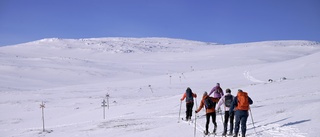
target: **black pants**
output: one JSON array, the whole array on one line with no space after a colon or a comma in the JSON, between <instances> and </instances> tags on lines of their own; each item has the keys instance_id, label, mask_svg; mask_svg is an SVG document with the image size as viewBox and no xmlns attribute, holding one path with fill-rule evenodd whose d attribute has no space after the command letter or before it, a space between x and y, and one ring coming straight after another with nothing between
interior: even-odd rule
<instances>
[{"instance_id":1,"label":"black pants","mask_svg":"<svg viewBox=\"0 0 320 137\"><path fill-rule=\"evenodd\" d=\"M229 111L225 111L225 115L224 118L225 116L224 127L224 132L222 133L227 133L227 128L229 119L230 117L230 133L233 133L233 129L234 123L233 125L234 121L234 114L233 112L230 116Z\"/></svg>"},{"instance_id":2,"label":"black pants","mask_svg":"<svg viewBox=\"0 0 320 137\"><path fill-rule=\"evenodd\" d=\"M186 120L191 119L192 115L192 111L194 104L193 102L189 102L191 103L186 103Z\"/></svg>"},{"instance_id":3,"label":"black pants","mask_svg":"<svg viewBox=\"0 0 320 137\"><path fill-rule=\"evenodd\" d=\"M210 115L212 117L212 121L214 125L214 132L217 126L216 119L216 112L211 112L213 113L207 113L206 116L206 131L208 132L210 120Z\"/></svg>"}]
</instances>

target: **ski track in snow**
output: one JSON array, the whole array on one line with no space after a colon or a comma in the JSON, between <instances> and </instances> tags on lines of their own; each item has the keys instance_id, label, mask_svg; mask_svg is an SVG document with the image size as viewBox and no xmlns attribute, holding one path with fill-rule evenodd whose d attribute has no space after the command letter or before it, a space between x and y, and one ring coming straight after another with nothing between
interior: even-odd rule
<instances>
[{"instance_id":1,"label":"ski track in snow","mask_svg":"<svg viewBox=\"0 0 320 137\"><path fill-rule=\"evenodd\" d=\"M243 74L246 79L255 83L267 83L265 81L259 80L250 75L250 72L249 71L245 71Z\"/></svg>"},{"instance_id":2,"label":"ski track in snow","mask_svg":"<svg viewBox=\"0 0 320 137\"><path fill-rule=\"evenodd\" d=\"M270 125L263 126L261 127L264 133L270 134L273 137L306 137L307 134L303 133L302 133L296 128L288 126L282 126L282 127L276 124L268 124Z\"/></svg>"}]
</instances>

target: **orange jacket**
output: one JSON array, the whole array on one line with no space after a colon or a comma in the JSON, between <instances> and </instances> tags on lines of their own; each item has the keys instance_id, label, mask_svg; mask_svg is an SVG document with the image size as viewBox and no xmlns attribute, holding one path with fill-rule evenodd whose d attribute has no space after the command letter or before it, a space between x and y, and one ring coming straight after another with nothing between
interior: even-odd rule
<instances>
[{"instance_id":1,"label":"orange jacket","mask_svg":"<svg viewBox=\"0 0 320 137\"><path fill-rule=\"evenodd\" d=\"M237 97L238 104L237 105L236 110L249 110L249 103L248 94L245 92L238 92Z\"/></svg>"},{"instance_id":2,"label":"orange jacket","mask_svg":"<svg viewBox=\"0 0 320 137\"><path fill-rule=\"evenodd\" d=\"M219 100L218 98L209 97L208 94L207 96L203 96L202 100L201 100L199 108L195 111L198 113L204 106L205 104L205 100L208 96L213 102L217 103ZM214 107L210 109L206 109L206 113L210 113L215 112L215 107Z\"/></svg>"},{"instance_id":3,"label":"orange jacket","mask_svg":"<svg viewBox=\"0 0 320 137\"><path fill-rule=\"evenodd\" d=\"M186 93L185 92L180 100L183 101L186 97ZM194 93L192 93L192 96L195 98L198 96ZM185 102L188 103L192 103L190 102Z\"/></svg>"}]
</instances>

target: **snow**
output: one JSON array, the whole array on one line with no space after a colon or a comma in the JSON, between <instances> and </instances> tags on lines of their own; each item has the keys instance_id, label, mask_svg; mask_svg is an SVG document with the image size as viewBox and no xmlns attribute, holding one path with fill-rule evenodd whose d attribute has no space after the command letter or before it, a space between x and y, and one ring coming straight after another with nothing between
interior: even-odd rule
<instances>
[{"instance_id":1,"label":"snow","mask_svg":"<svg viewBox=\"0 0 320 137\"><path fill-rule=\"evenodd\" d=\"M0 47L0 136L7 137L45 137L85 137L89 136L96 137L114 136L121 137L139 137L143 136L154 137L185 137L194 135L194 123L189 123L179 120L180 98L188 86L198 95L197 102L198 106L204 91L209 91L218 81L223 89L230 88L234 96L238 88L248 92L254 103L251 107L255 128L249 115L247 137L312 137L319 136L320 89L320 43L316 42L299 40L285 41L268 41L225 45L214 43L165 38L102 38L80 39L65 39L51 38L10 46ZM205 112L201 111L197 115L196 126L197 130L196 135L201 137L205 124ZM109 101L110 105L106 110L106 118L103 119L102 101L106 98L106 94L110 95ZM45 128L46 132L42 132L42 122L40 104L44 100ZM217 115L218 134L222 133L222 125L221 114ZM180 118L185 117L185 103L182 103ZM270 78L274 82L267 82ZM214 126L210 124L210 130Z\"/></svg>"}]
</instances>

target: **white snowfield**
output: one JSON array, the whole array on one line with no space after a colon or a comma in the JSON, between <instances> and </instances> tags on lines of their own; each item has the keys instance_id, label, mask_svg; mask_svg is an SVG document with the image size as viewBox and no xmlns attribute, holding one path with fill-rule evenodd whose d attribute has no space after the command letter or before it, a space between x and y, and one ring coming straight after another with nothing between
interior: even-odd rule
<instances>
[{"instance_id":1,"label":"white snowfield","mask_svg":"<svg viewBox=\"0 0 320 137\"><path fill-rule=\"evenodd\" d=\"M81 39L62 39L52 38L16 45L0 47L0 137L7 137L194 137L194 125L196 125L196 137L202 137L205 124L204 110L198 113L196 123L187 123L179 120L180 99L188 86L198 95L196 102L198 106L204 91L210 91L218 81L224 90L229 87L235 96L239 88L246 91L255 103L251 106L253 121L249 115L247 123L247 137L320 137L320 131L320 43L309 41L271 41L225 45L177 39L161 38L103 38ZM221 135L223 129L221 115L217 114L217 121L218 126L217 134ZM109 109L105 106L105 119L103 119L103 111L102 102L109 93ZM45 132L43 132L42 114L40 106L42 100L45 104L44 112ZM180 118L185 118L185 102L182 102ZM210 123L210 132L213 128L212 122Z\"/></svg>"}]
</instances>

